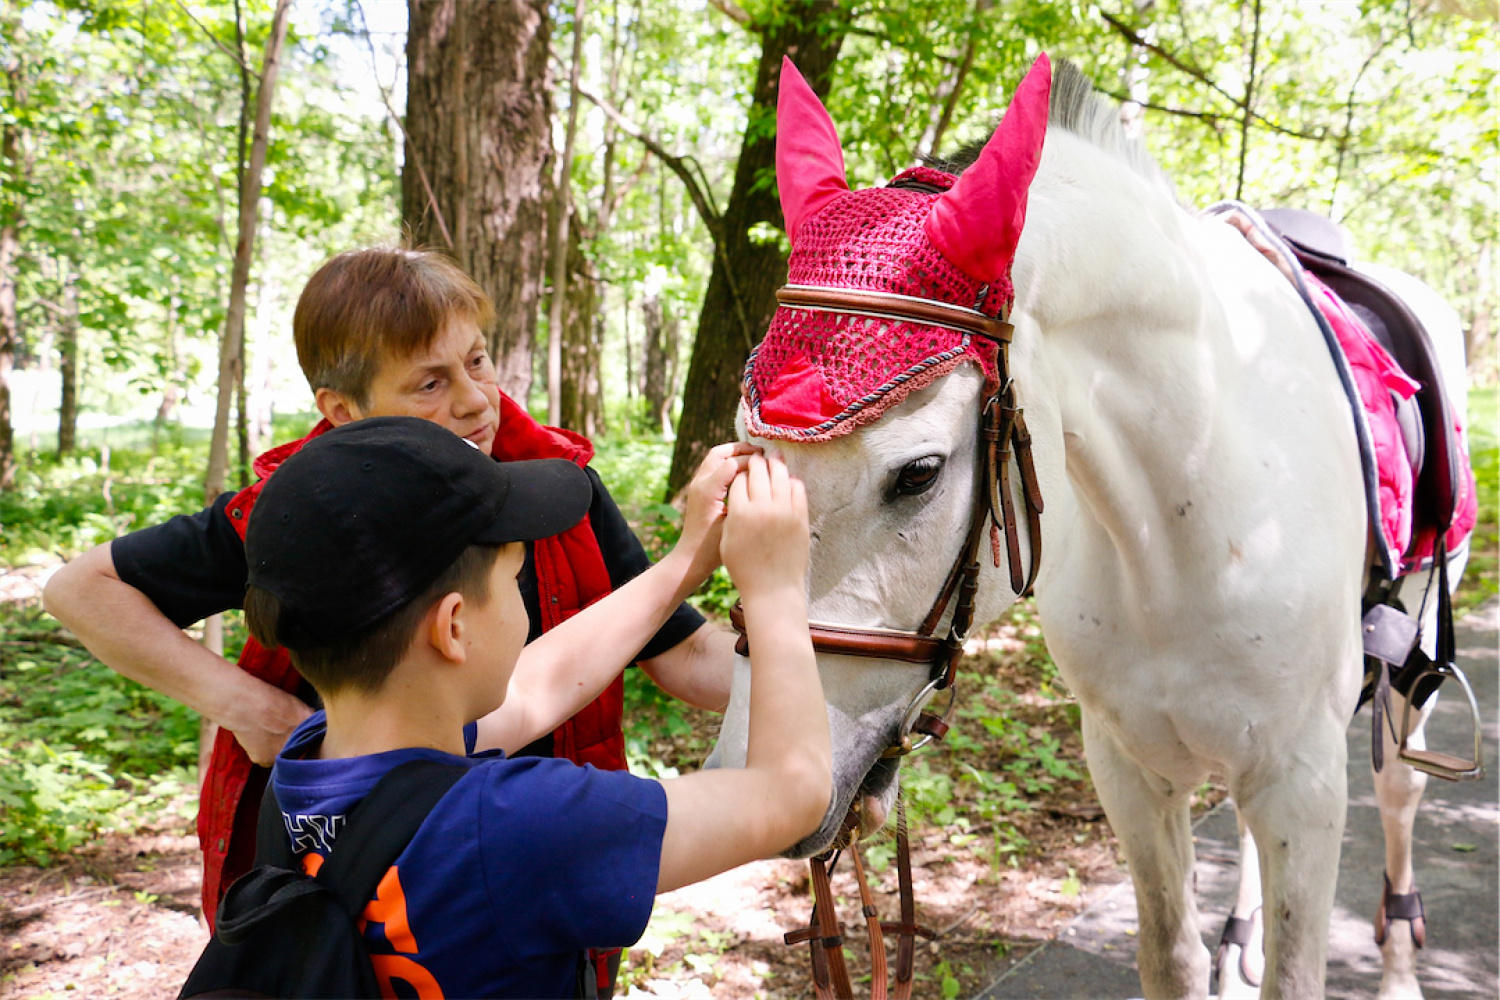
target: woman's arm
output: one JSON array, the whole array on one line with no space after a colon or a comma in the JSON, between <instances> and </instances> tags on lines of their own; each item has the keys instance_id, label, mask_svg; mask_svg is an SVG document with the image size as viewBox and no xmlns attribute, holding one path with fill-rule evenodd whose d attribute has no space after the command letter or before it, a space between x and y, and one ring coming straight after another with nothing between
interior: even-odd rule
<instances>
[{"instance_id":1,"label":"woman's arm","mask_svg":"<svg viewBox=\"0 0 1500 1000\"><path fill-rule=\"evenodd\" d=\"M143 592L119 579L111 552L112 542L96 547L58 570L47 583L43 596L45 609L71 630L92 654L117 672L181 702L232 731L254 762L269 767L295 727L312 711L296 697L255 678L186 636Z\"/></svg>"}]
</instances>

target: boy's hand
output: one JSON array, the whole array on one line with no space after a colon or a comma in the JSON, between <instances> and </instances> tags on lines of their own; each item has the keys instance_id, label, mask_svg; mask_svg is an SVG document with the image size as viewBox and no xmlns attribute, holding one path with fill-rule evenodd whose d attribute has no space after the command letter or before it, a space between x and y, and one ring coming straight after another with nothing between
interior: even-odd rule
<instances>
[{"instance_id":1,"label":"boy's hand","mask_svg":"<svg viewBox=\"0 0 1500 1000\"><path fill-rule=\"evenodd\" d=\"M719 543L724 522L725 502L731 484L737 475L746 469L751 456L760 455L760 447L738 442L718 445L709 451L686 489L686 507L682 522L682 531L674 551L689 559L687 578L693 590L705 580L719 564Z\"/></svg>"},{"instance_id":2,"label":"boy's hand","mask_svg":"<svg viewBox=\"0 0 1500 1000\"><path fill-rule=\"evenodd\" d=\"M805 595L809 542L809 525L804 484L791 476L780 458L756 455L749 457L747 470L736 477L729 489L729 507L720 547L724 563L745 600L779 589L788 588L800 598Z\"/></svg>"}]
</instances>

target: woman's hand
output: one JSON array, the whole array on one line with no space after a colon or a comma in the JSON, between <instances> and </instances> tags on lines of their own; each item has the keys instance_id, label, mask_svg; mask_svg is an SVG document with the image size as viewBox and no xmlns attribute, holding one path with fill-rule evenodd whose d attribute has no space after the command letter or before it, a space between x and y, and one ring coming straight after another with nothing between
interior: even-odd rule
<instances>
[{"instance_id":1,"label":"woman's hand","mask_svg":"<svg viewBox=\"0 0 1500 1000\"><path fill-rule=\"evenodd\" d=\"M759 456L762 449L753 445L737 442L718 445L709 451L686 489L686 507L682 522L682 531L673 553L687 559L688 565L685 575L691 589L696 589L720 563L719 545L723 527L728 491L736 476L747 468L752 456Z\"/></svg>"}]
</instances>

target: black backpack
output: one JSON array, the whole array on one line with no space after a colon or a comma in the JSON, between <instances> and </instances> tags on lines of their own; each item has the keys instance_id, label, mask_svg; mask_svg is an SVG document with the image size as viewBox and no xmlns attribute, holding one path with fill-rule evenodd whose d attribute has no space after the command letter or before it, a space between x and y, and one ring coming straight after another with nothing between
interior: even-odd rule
<instances>
[{"instance_id":1,"label":"black backpack","mask_svg":"<svg viewBox=\"0 0 1500 1000\"><path fill-rule=\"evenodd\" d=\"M468 771L468 767L418 759L391 769L353 811L316 878L305 875L292 850L274 790L268 786L262 802L257 831L256 867L233 883L218 910L215 933L181 990L178 998L379 998L380 990L357 923L381 880L443 795Z\"/></svg>"}]
</instances>

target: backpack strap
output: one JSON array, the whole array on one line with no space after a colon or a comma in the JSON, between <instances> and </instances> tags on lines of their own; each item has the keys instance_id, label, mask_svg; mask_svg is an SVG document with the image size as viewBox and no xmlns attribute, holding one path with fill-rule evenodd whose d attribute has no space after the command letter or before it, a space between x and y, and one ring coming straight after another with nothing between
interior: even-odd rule
<instances>
[{"instance_id":1,"label":"backpack strap","mask_svg":"<svg viewBox=\"0 0 1500 1000\"><path fill-rule=\"evenodd\" d=\"M467 766L415 759L395 767L384 775L352 812L317 877L336 896L353 919L358 919L391 865L403 851L431 811L450 788L470 770ZM268 864L300 871L272 785L268 784L258 823L256 865Z\"/></svg>"}]
</instances>

